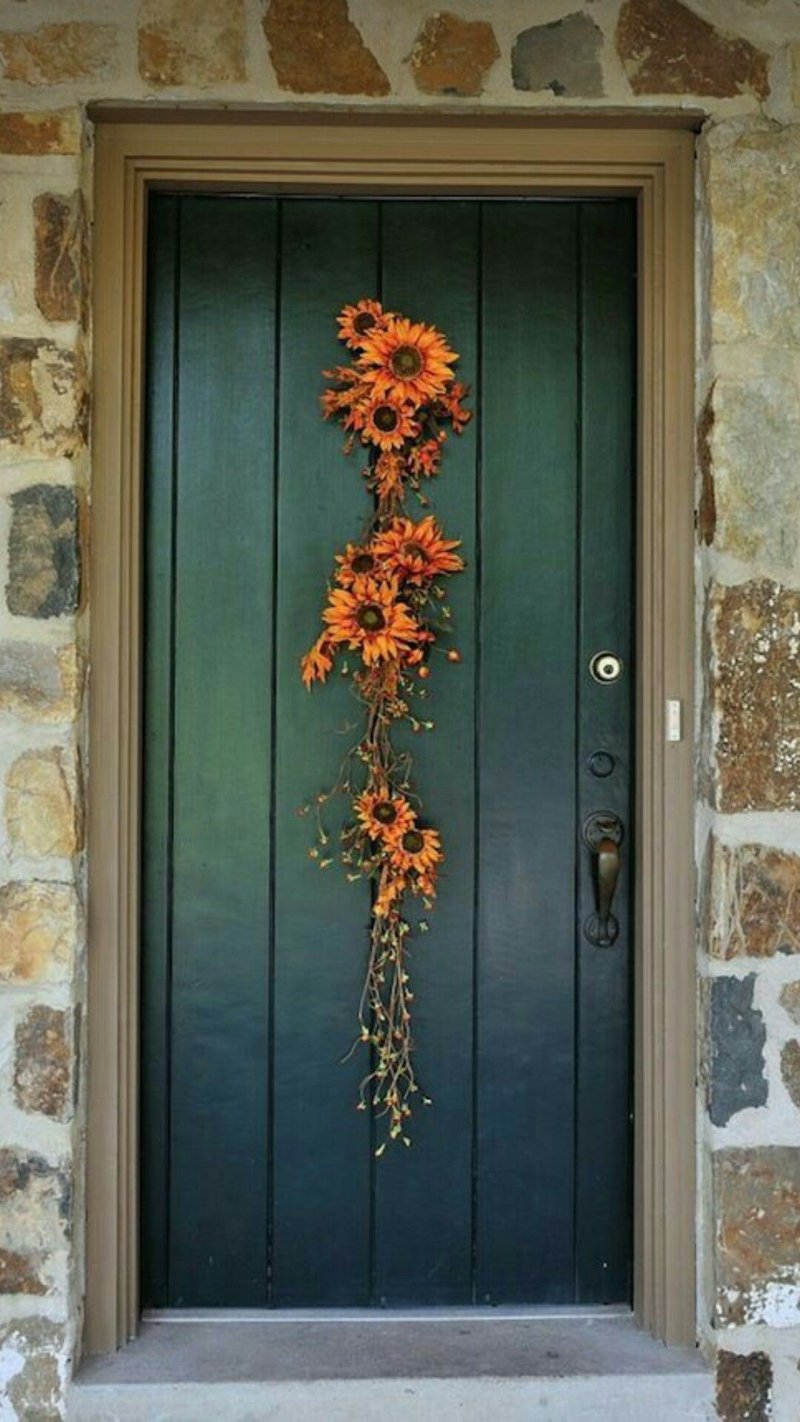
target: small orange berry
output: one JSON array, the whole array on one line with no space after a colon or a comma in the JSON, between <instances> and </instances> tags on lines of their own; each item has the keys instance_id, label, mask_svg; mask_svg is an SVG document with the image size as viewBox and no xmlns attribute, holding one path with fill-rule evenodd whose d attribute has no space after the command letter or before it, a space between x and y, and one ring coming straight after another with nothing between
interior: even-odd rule
<instances>
[{"instance_id":1,"label":"small orange berry","mask_svg":"<svg viewBox=\"0 0 800 1422\"><path fill-rule=\"evenodd\" d=\"M430 668L424 664L419 667L418 672L418 676L422 679L427 679L430 674Z\"/></svg>"},{"instance_id":2,"label":"small orange berry","mask_svg":"<svg viewBox=\"0 0 800 1422\"><path fill-rule=\"evenodd\" d=\"M450 649L447 653L447 659L451 662L457 663L461 661L461 655L459 651L455 649Z\"/></svg>"}]
</instances>

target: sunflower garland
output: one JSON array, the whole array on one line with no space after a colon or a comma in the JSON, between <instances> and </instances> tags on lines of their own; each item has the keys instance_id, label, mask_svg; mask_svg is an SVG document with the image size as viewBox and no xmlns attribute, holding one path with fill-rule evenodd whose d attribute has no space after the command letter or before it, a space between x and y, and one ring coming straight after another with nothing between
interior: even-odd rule
<instances>
[{"instance_id":1,"label":"sunflower garland","mask_svg":"<svg viewBox=\"0 0 800 1422\"><path fill-rule=\"evenodd\" d=\"M367 718L364 734L346 755L338 785L317 797L318 840L309 853L324 868L335 861L320 809L339 789L351 797L353 815L341 831L339 854L350 881L366 878L373 884L368 965L359 1011L359 1041L370 1050L370 1066L361 1083L358 1108L388 1119L387 1139L410 1145L411 1098L419 1089L414 1070L407 940L412 930L402 908L409 894L431 909L444 856L439 831L424 821L421 801L412 789L410 756L395 749L391 733L394 723L406 721L414 732L434 729L434 722L415 710L416 698L425 698L432 654L441 650L450 662L460 662L458 650L439 645L451 630L443 579L464 569L458 541L445 538L433 514L415 520L406 513L405 501L410 491L426 507L423 482L438 474L448 430L460 434L471 415L464 403L469 391L452 373L458 356L436 328L383 309L378 300L364 299L344 307L337 318L339 338L353 355L352 363L324 372L330 383L321 398L323 417L339 421L346 433L345 453L363 445L368 456L363 475L374 505L360 541L336 555L319 637L300 662L304 686L326 681L340 656L340 674L349 677ZM356 654L352 670L347 653Z\"/></svg>"}]
</instances>

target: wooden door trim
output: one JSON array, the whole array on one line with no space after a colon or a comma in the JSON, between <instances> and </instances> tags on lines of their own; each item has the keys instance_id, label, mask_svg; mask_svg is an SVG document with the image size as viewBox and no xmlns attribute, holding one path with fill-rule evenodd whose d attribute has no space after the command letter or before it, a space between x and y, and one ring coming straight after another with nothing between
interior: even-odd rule
<instances>
[{"instance_id":1,"label":"wooden door trim","mask_svg":"<svg viewBox=\"0 0 800 1422\"><path fill-rule=\"evenodd\" d=\"M159 113L97 109L94 299L94 387L91 590L91 709L89 799L89 1013L85 1352L109 1352L131 1338L138 1328L138 884L139 876L141 487L145 230L147 192L153 186L196 190L555 196L632 195L638 199L640 233L637 685L636 942L634 1193L634 1308L641 1325L669 1343L694 1343L696 1330L695 1185L695 1009L692 719L694 654L693 536L693 135L668 123L630 126L579 116L560 125L531 116L460 116L274 111L236 115ZM666 697L682 700L684 741L665 743L664 709Z\"/></svg>"}]
</instances>

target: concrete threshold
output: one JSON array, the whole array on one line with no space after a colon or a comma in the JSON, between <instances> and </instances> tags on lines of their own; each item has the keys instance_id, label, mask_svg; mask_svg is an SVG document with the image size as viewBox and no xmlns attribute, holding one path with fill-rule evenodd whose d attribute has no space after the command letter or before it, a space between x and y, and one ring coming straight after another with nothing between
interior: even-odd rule
<instances>
[{"instance_id":1,"label":"concrete threshold","mask_svg":"<svg viewBox=\"0 0 800 1422\"><path fill-rule=\"evenodd\" d=\"M629 1316L521 1317L512 1313L496 1317L437 1314L425 1319L418 1311L406 1318L396 1313L338 1321L329 1315L246 1319L145 1322L139 1338L117 1354L86 1360L68 1392L67 1415L71 1422L243 1422L384 1422L389 1408L401 1422L485 1422L496 1416L506 1422L687 1422L706 1422L714 1417L712 1376L696 1351L666 1348L638 1330Z\"/></svg>"}]
</instances>

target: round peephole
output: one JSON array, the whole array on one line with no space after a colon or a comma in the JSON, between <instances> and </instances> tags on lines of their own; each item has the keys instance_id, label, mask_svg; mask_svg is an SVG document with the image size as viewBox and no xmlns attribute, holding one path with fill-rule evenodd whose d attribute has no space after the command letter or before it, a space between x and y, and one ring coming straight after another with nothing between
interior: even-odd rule
<instances>
[{"instance_id":1,"label":"round peephole","mask_svg":"<svg viewBox=\"0 0 800 1422\"><path fill-rule=\"evenodd\" d=\"M603 651L594 655L591 660L589 669L592 676L598 683L605 684L613 683L620 677L622 670L622 662L614 653Z\"/></svg>"}]
</instances>

